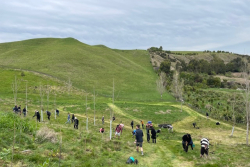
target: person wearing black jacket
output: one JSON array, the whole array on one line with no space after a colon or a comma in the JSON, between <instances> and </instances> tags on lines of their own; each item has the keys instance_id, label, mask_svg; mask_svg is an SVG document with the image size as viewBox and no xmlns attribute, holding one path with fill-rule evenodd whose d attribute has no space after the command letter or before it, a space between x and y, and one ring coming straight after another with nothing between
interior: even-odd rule
<instances>
[{"instance_id":1,"label":"person wearing black jacket","mask_svg":"<svg viewBox=\"0 0 250 167\"><path fill-rule=\"evenodd\" d=\"M207 111L206 114L207 120L209 117L209 115Z\"/></svg>"},{"instance_id":2,"label":"person wearing black jacket","mask_svg":"<svg viewBox=\"0 0 250 167\"><path fill-rule=\"evenodd\" d=\"M147 141L149 144L150 140L150 134L149 130L150 130L148 126L146 126L147 136Z\"/></svg>"},{"instance_id":3,"label":"person wearing black jacket","mask_svg":"<svg viewBox=\"0 0 250 167\"><path fill-rule=\"evenodd\" d=\"M77 129L78 129L79 121L77 118L78 117L75 117L74 122L74 128Z\"/></svg>"},{"instance_id":4,"label":"person wearing black jacket","mask_svg":"<svg viewBox=\"0 0 250 167\"><path fill-rule=\"evenodd\" d=\"M37 121L41 122L40 121L40 115L39 111L36 110L34 116L33 117L37 116L35 117L37 117Z\"/></svg>"},{"instance_id":5,"label":"person wearing black jacket","mask_svg":"<svg viewBox=\"0 0 250 167\"><path fill-rule=\"evenodd\" d=\"M40 116L41 118L39 111L37 111L37 116L36 114L37 118L37 121L41 122L40 121Z\"/></svg>"},{"instance_id":6,"label":"person wearing black jacket","mask_svg":"<svg viewBox=\"0 0 250 167\"><path fill-rule=\"evenodd\" d=\"M73 123L75 118L74 114L72 114L72 123Z\"/></svg>"},{"instance_id":7,"label":"person wearing black jacket","mask_svg":"<svg viewBox=\"0 0 250 167\"><path fill-rule=\"evenodd\" d=\"M152 137L151 135L152 141L154 143L156 143L156 132L154 128L151 129L151 133Z\"/></svg>"},{"instance_id":8,"label":"person wearing black jacket","mask_svg":"<svg viewBox=\"0 0 250 167\"><path fill-rule=\"evenodd\" d=\"M182 138L182 142L183 148L185 152L188 152L188 147L190 144L193 151L193 142L190 134L185 134Z\"/></svg>"},{"instance_id":9,"label":"person wearing black jacket","mask_svg":"<svg viewBox=\"0 0 250 167\"><path fill-rule=\"evenodd\" d=\"M26 116L26 108L24 106L23 112L25 118Z\"/></svg>"},{"instance_id":10,"label":"person wearing black jacket","mask_svg":"<svg viewBox=\"0 0 250 167\"><path fill-rule=\"evenodd\" d=\"M136 125L136 130L135 134L136 140L135 139L136 147L137 152L139 152L139 146L141 149L141 153L143 156L143 150L142 146L143 142L143 135L144 137L143 132L140 128L140 125Z\"/></svg>"},{"instance_id":11,"label":"person wearing black jacket","mask_svg":"<svg viewBox=\"0 0 250 167\"><path fill-rule=\"evenodd\" d=\"M133 120L132 119L131 124L132 130L134 125Z\"/></svg>"},{"instance_id":12,"label":"person wearing black jacket","mask_svg":"<svg viewBox=\"0 0 250 167\"><path fill-rule=\"evenodd\" d=\"M50 119L51 113L48 111L46 111L48 118L49 121Z\"/></svg>"},{"instance_id":13,"label":"person wearing black jacket","mask_svg":"<svg viewBox=\"0 0 250 167\"><path fill-rule=\"evenodd\" d=\"M18 111L21 116L21 104L18 108Z\"/></svg>"},{"instance_id":14,"label":"person wearing black jacket","mask_svg":"<svg viewBox=\"0 0 250 167\"><path fill-rule=\"evenodd\" d=\"M16 105L13 110L17 115L18 112L18 107Z\"/></svg>"},{"instance_id":15,"label":"person wearing black jacket","mask_svg":"<svg viewBox=\"0 0 250 167\"><path fill-rule=\"evenodd\" d=\"M60 110L56 109L56 115L59 116L59 111Z\"/></svg>"}]
</instances>

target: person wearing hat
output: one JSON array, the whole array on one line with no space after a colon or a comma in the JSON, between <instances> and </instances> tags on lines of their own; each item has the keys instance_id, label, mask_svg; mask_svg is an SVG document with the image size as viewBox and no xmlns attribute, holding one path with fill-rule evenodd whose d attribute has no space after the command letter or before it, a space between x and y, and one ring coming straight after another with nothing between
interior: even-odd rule
<instances>
[{"instance_id":1,"label":"person wearing hat","mask_svg":"<svg viewBox=\"0 0 250 167\"><path fill-rule=\"evenodd\" d=\"M79 121L77 118L78 117L75 117L74 124L74 128L77 129L78 129Z\"/></svg>"}]
</instances>

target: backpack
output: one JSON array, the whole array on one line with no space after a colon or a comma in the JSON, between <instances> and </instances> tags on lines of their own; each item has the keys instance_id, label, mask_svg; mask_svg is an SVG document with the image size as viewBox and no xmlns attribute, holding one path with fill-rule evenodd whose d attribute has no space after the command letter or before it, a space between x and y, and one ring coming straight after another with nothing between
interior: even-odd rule
<instances>
[{"instance_id":1,"label":"backpack","mask_svg":"<svg viewBox=\"0 0 250 167\"><path fill-rule=\"evenodd\" d=\"M126 164L134 164L132 163L137 164L138 164L138 160L136 159L134 159L134 161L129 157L126 162ZM133 158L133 157L132 156L132 158Z\"/></svg>"}]
</instances>

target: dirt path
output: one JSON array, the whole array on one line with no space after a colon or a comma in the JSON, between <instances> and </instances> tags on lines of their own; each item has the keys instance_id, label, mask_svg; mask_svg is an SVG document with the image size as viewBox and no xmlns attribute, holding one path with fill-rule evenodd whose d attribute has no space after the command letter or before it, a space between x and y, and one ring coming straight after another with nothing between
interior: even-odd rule
<instances>
[{"instance_id":1,"label":"dirt path","mask_svg":"<svg viewBox=\"0 0 250 167\"><path fill-rule=\"evenodd\" d=\"M159 144L152 147L151 145L150 150L146 149L148 152L152 152L156 150L157 150L158 153L159 151L160 159L159 156L158 156L154 158L158 160L155 162L162 161L162 164L164 164L164 162L170 164L174 167L179 166L188 167L192 167L193 165L193 163L191 162L180 160L175 156L173 152L168 149L164 144ZM115 112L118 114L134 120L135 121L140 123L140 120L134 117L129 114L128 114L115 105L111 104L113 103L108 103L108 106L112 108L114 112ZM154 157L150 157L152 158L148 159L149 162L146 164L152 164L152 160L150 160ZM163 141L159 140L158 139L158 143L160 143ZM145 142L145 145L147 145L149 144ZM150 147L145 147L148 148Z\"/></svg>"}]
</instances>

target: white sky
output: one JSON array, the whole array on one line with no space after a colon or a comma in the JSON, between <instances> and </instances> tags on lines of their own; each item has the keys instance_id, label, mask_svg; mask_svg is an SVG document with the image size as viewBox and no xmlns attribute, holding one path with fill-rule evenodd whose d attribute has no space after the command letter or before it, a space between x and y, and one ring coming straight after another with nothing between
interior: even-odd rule
<instances>
[{"instance_id":1,"label":"white sky","mask_svg":"<svg viewBox=\"0 0 250 167\"><path fill-rule=\"evenodd\" d=\"M240 53L250 54L250 0L168 0L105 0L7 0L0 0L0 43L34 38L53 37L65 38L66 37L72 37L90 45L101 44L105 45L111 48L124 49L146 49L152 46L163 46L163 50L225 50Z\"/></svg>"}]
</instances>

